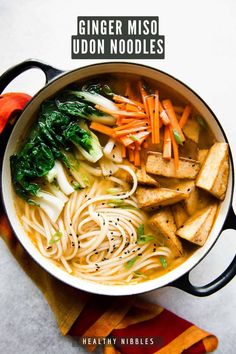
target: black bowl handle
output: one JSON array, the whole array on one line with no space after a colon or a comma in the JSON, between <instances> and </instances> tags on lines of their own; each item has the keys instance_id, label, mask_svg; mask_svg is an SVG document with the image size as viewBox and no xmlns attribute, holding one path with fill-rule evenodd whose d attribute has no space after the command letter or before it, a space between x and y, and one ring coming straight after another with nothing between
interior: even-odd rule
<instances>
[{"instance_id":1,"label":"black bowl handle","mask_svg":"<svg viewBox=\"0 0 236 354\"><path fill-rule=\"evenodd\" d=\"M218 277L214 280L208 284L203 286L195 286L190 283L189 276L189 272L185 274L181 277L169 285L178 288L190 294L201 297L208 296L216 292L222 288L233 279L236 274L236 255L231 263L223 273ZM236 230L236 217L234 212L232 206L231 206L224 224L222 230L223 231L227 229L232 229Z\"/></svg>"},{"instance_id":2,"label":"black bowl handle","mask_svg":"<svg viewBox=\"0 0 236 354\"><path fill-rule=\"evenodd\" d=\"M46 79L46 83L47 83L60 74L64 72L63 71L55 68L38 60L33 59L29 59L25 61L16 65L9 69L4 73L2 75L0 78L0 93L2 93L9 83L19 75L25 71L32 68L36 68L40 69L44 72Z\"/></svg>"}]
</instances>

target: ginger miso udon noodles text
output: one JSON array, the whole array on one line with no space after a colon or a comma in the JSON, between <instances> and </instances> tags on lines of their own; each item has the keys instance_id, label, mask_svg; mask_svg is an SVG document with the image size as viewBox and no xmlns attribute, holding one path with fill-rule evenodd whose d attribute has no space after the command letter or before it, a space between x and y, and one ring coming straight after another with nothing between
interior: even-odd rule
<instances>
[{"instance_id":1,"label":"ginger miso udon noodles text","mask_svg":"<svg viewBox=\"0 0 236 354\"><path fill-rule=\"evenodd\" d=\"M217 141L203 117L177 93L157 82L147 81L134 76L120 74L106 77L100 76L85 82L75 83L43 102L36 118L19 149L10 159L13 187L16 194L16 208L24 229L41 254L66 271L79 278L110 285L133 284L160 276L182 263L199 247L203 246L207 240L215 220L219 203L224 199L227 187L229 170L228 145Z\"/></svg>"}]
</instances>

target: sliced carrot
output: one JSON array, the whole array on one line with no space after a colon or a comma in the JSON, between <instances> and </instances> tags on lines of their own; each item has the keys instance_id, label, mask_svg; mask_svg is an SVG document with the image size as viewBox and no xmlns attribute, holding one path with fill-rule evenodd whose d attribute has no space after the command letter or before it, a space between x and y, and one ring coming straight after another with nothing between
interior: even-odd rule
<instances>
[{"instance_id":1,"label":"sliced carrot","mask_svg":"<svg viewBox=\"0 0 236 354\"><path fill-rule=\"evenodd\" d=\"M128 148L128 151L129 161L132 162L134 161L134 151L130 148Z\"/></svg>"},{"instance_id":2,"label":"sliced carrot","mask_svg":"<svg viewBox=\"0 0 236 354\"><path fill-rule=\"evenodd\" d=\"M143 148L147 149L148 147L148 143L149 142L145 141L143 143Z\"/></svg>"},{"instance_id":3,"label":"sliced carrot","mask_svg":"<svg viewBox=\"0 0 236 354\"><path fill-rule=\"evenodd\" d=\"M171 152L172 146L171 142L170 131L169 126L165 126L164 130L164 134L163 151L163 158L166 159L171 159Z\"/></svg>"},{"instance_id":4,"label":"sliced carrot","mask_svg":"<svg viewBox=\"0 0 236 354\"><path fill-rule=\"evenodd\" d=\"M168 99L163 101L163 105L170 120L170 123L173 129L175 129L179 134L183 142L184 140L185 142L185 138L176 116L174 110L173 106L170 100Z\"/></svg>"},{"instance_id":5,"label":"sliced carrot","mask_svg":"<svg viewBox=\"0 0 236 354\"><path fill-rule=\"evenodd\" d=\"M126 108L126 104L124 103L120 103L118 104L119 103L115 104L118 109L121 110L125 110Z\"/></svg>"},{"instance_id":6,"label":"sliced carrot","mask_svg":"<svg viewBox=\"0 0 236 354\"><path fill-rule=\"evenodd\" d=\"M95 108L105 113L112 115L116 117L120 115L123 116L133 117L142 118L146 118L146 114L144 112L138 111L132 112L128 112L124 110L111 110L106 108L99 105L95 105Z\"/></svg>"},{"instance_id":7,"label":"sliced carrot","mask_svg":"<svg viewBox=\"0 0 236 354\"><path fill-rule=\"evenodd\" d=\"M103 124L95 122L92 122L90 126L90 128L94 130L109 136L113 136L114 134L114 130L111 128Z\"/></svg>"},{"instance_id":8,"label":"sliced carrot","mask_svg":"<svg viewBox=\"0 0 236 354\"><path fill-rule=\"evenodd\" d=\"M133 122L121 125L121 126L114 128L114 131L124 130L127 129L140 126L144 126L149 122L142 120L134 120Z\"/></svg>"},{"instance_id":9,"label":"sliced carrot","mask_svg":"<svg viewBox=\"0 0 236 354\"><path fill-rule=\"evenodd\" d=\"M120 95L113 95L113 97L112 97L115 102L124 103L129 104L129 105L137 107L139 110L143 110L144 106L143 104L137 101L133 100L132 100L129 98L124 97Z\"/></svg>"},{"instance_id":10,"label":"sliced carrot","mask_svg":"<svg viewBox=\"0 0 236 354\"><path fill-rule=\"evenodd\" d=\"M133 112L140 111L137 107L129 104L126 104L126 108L125 106L126 111L131 112ZM144 110L140 110L142 111Z\"/></svg>"},{"instance_id":11,"label":"sliced carrot","mask_svg":"<svg viewBox=\"0 0 236 354\"><path fill-rule=\"evenodd\" d=\"M134 122L137 122L137 119L133 118L120 118L120 124L126 124Z\"/></svg>"},{"instance_id":12,"label":"sliced carrot","mask_svg":"<svg viewBox=\"0 0 236 354\"><path fill-rule=\"evenodd\" d=\"M161 119L163 124L166 125L170 124L170 120L167 114L160 101L159 102L159 111Z\"/></svg>"},{"instance_id":13,"label":"sliced carrot","mask_svg":"<svg viewBox=\"0 0 236 354\"><path fill-rule=\"evenodd\" d=\"M143 103L144 107L144 111L147 113L148 112L148 108L146 100L147 95L148 95L146 91L143 86L142 82L140 80L138 83L138 86L140 93Z\"/></svg>"},{"instance_id":14,"label":"sliced carrot","mask_svg":"<svg viewBox=\"0 0 236 354\"><path fill-rule=\"evenodd\" d=\"M143 130L147 131L148 129L148 127L146 126L142 126L140 127L136 127L128 129L116 131L113 131L113 135L114 133L115 137L122 136L134 133L138 131L143 131Z\"/></svg>"},{"instance_id":15,"label":"sliced carrot","mask_svg":"<svg viewBox=\"0 0 236 354\"><path fill-rule=\"evenodd\" d=\"M175 169L177 170L179 166L179 147L174 137L174 135L172 129L169 129L170 133L171 140L173 148L174 161Z\"/></svg>"},{"instance_id":16,"label":"sliced carrot","mask_svg":"<svg viewBox=\"0 0 236 354\"><path fill-rule=\"evenodd\" d=\"M135 146L134 155L134 165L136 166L140 166L141 162L140 157L140 151L137 145Z\"/></svg>"},{"instance_id":17,"label":"sliced carrot","mask_svg":"<svg viewBox=\"0 0 236 354\"><path fill-rule=\"evenodd\" d=\"M182 115L180 119L179 124L180 128L183 128L187 121L190 115L192 108L191 110L191 106L187 105L185 106L187 107L185 107Z\"/></svg>"},{"instance_id":18,"label":"sliced carrot","mask_svg":"<svg viewBox=\"0 0 236 354\"><path fill-rule=\"evenodd\" d=\"M154 132L154 143L157 144L160 142L160 133L159 128L160 130L159 113L159 95L158 91L155 91L154 108L153 128Z\"/></svg>"},{"instance_id":19,"label":"sliced carrot","mask_svg":"<svg viewBox=\"0 0 236 354\"><path fill-rule=\"evenodd\" d=\"M122 158L125 158L126 156L126 148L122 143L121 146L121 152Z\"/></svg>"},{"instance_id":20,"label":"sliced carrot","mask_svg":"<svg viewBox=\"0 0 236 354\"><path fill-rule=\"evenodd\" d=\"M156 142L155 141L154 123L154 97L152 96L148 96L146 99L148 111L148 115L150 120L150 122L152 133L152 143Z\"/></svg>"}]
</instances>

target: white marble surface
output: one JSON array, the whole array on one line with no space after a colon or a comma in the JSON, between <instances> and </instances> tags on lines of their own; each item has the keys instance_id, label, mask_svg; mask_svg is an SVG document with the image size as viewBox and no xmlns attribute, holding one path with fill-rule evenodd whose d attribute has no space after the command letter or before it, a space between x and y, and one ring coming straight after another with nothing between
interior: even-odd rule
<instances>
[{"instance_id":1,"label":"white marble surface","mask_svg":"<svg viewBox=\"0 0 236 354\"><path fill-rule=\"evenodd\" d=\"M124 1L114 2L102 0L98 2L66 1L51 0L43 2L38 0L0 0L0 74L12 65L31 57L41 59L59 68L70 69L95 62L91 61L71 61L70 56L70 36L76 33L76 16L81 15L160 15L160 33L166 35L166 59L162 61L141 61L171 73L188 84L204 98L219 118L224 127L234 152L236 151L235 97L236 89L236 73L235 69L236 53L236 23L235 19L236 5L235 0L200 0L196 1L180 0L175 2L170 0L162 0L142 2L138 5L132 1ZM0 242L0 353L8 354L15 353L56 354L85 352L82 348L76 347L71 339L61 337L50 309L39 291L18 266L15 260L8 252L4 242ZM236 342L236 283L234 279L230 284L217 293L207 298L196 298L174 288L161 289L145 295L145 297L157 302L218 336L220 342L217 353L234 354ZM211 253L207 257L192 273L191 277L195 284L203 284L220 274L233 257L236 247L235 231L229 230L224 232ZM10 85L9 89L34 93L43 85L44 79L40 72L34 70L21 76Z\"/></svg>"}]
</instances>

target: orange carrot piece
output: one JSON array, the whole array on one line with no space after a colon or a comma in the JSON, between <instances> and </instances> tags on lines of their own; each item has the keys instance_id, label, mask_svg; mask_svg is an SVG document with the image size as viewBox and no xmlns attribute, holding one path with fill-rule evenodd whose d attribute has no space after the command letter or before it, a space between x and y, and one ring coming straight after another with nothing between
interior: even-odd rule
<instances>
[{"instance_id":1,"label":"orange carrot piece","mask_svg":"<svg viewBox=\"0 0 236 354\"><path fill-rule=\"evenodd\" d=\"M126 148L122 143L121 146L121 154L122 158L125 158L126 156Z\"/></svg>"},{"instance_id":2,"label":"orange carrot piece","mask_svg":"<svg viewBox=\"0 0 236 354\"><path fill-rule=\"evenodd\" d=\"M134 155L134 165L136 166L140 166L141 162L140 157L140 151L137 145L135 146Z\"/></svg>"},{"instance_id":3,"label":"orange carrot piece","mask_svg":"<svg viewBox=\"0 0 236 354\"><path fill-rule=\"evenodd\" d=\"M130 148L128 148L128 151L129 161L132 162L134 161L134 151Z\"/></svg>"},{"instance_id":4,"label":"orange carrot piece","mask_svg":"<svg viewBox=\"0 0 236 354\"><path fill-rule=\"evenodd\" d=\"M134 112L139 111L137 107L129 104L126 104L126 108L125 106L126 111L130 112ZM143 111L142 109L141 111Z\"/></svg>"},{"instance_id":5,"label":"orange carrot piece","mask_svg":"<svg viewBox=\"0 0 236 354\"><path fill-rule=\"evenodd\" d=\"M183 128L187 121L190 115L192 108L191 110L191 106L187 105L184 109L184 110L180 119L179 124L180 128Z\"/></svg>"},{"instance_id":6,"label":"orange carrot piece","mask_svg":"<svg viewBox=\"0 0 236 354\"><path fill-rule=\"evenodd\" d=\"M145 141L143 143L143 148L147 149L148 147L148 143L149 142Z\"/></svg>"},{"instance_id":7,"label":"orange carrot piece","mask_svg":"<svg viewBox=\"0 0 236 354\"><path fill-rule=\"evenodd\" d=\"M94 130L109 136L113 136L114 134L114 130L111 128L103 124L95 122L92 122L90 126L90 128Z\"/></svg>"},{"instance_id":8,"label":"orange carrot piece","mask_svg":"<svg viewBox=\"0 0 236 354\"><path fill-rule=\"evenodd\" d=\"M140 80L138 83L138 86L142 100L143 101L144 109L145 112L148 113L148 108L146 100L147 95L148 95L146 91L143 86L142 82Z\"/></svg>"},{"instance_id":9,"label":"orange carrot piece","mask_svg":"<svg viewBox=\"0 0 236 354\"><path fill-rule=\"evenodd\" d=\"M164 134L163 151L163 158L168 160L171 159L171 152L172 146L171 142L170 131L169 126L165 126L164 130Z\"/></svg>"},{"instance_id":10,"label":"orange carrot piece","mask_svg":"<svg viewBox=\"0 0 236 354\"><path fill-rule=\"evenodd\" d=\"M167 114L160 101L159 102L159 111L162 123L165 125L166 125L170 124L170 120Z\"/></svg>"},{"instance_id":11,"label":"orange carrot piece","mask_svg":"<svg viewBox=\"0 0 236 354\"><path fill-rule=\"evenodd\" d=\"M103 112L111 115L116 117L121 115L122 116L133 117L142 118L146 118L146 114L144 112L138 111L133 112L129 112L122 110L111 110L106 108L99 105L95 105L95 108Z\"/></svg>"},{"instance_id":12,"label":"orange carrot piece","mask_svg":"<svg viewBox=\"0 0 236 354\"><path fill-rule=\"evenodd\" d=\"M152 139L152 143L155 143L155 139L154 124L154 97L152 96L148 96L146 99L147 103L149 119L150 119L150 123L151 127L152 135L151 134Z\"/></svg>"},{"instance_id":13,"label":"orange carrot piece","mask_svg":"<svg viewBox=\"0 0 236 354\"><path fill-rule=\"evenodd\" d=\"M145 126L147 122L148 121L140 120L136 120L130 123L124 124L118 127L114 128L114 131L124 130L127 129L140 126Z\"/></svg>"},{"instance_id":14,"label":"orange carrot piece","mask_svg":"<svg viewBox=\"0 0 236 354\"><path fill-rule=\"evenodd\" d=\"M130 105L133 106L137 107L139 110L143 110L144 106L143 104L137 101L129 99L129 98L124 97L120 95L113 95L113 97L112 97L114 101L121 103L125 103Z\"/></svg>"},{"instance_id":15,"label":"orange carrot piece","mask_svg":"<svg viewBox=\"0 0 236 354\"><path fill-rule=\"evenodd\" d=\"M143 131L143 130L147 131L148 129L148 127L146 126L142 126L140 127L136 127L128 129L116 131L113 131L113 133L115 136L116 137L123 136L125 135L134 133L138 131Z\"/></svg>"},{"instance_id":16,"label":"orange carrot piece","mask_svg":"<svg viewBox=\"0 0 236 354\"><path fill-rule=\"evenodd\" d=\"M185 138L181 128L175 114L173 106L170 100L168 99L163 101L163 105L170 120L170 123L173 129L175 129L179 134L183 142L184 140L185 142Z\"/></svg>"},{"instance_id":17,"label":"orange carrot piece","mask_svg":"<svg viewBox=\"0 0 236 354\"><path fill-rule=\"evenodd\" d=\"M137 119L133 118L121 118L120 121L121 124L126 124L134 122L137 122Z\"/></svg>"},{"instance_id":18,"label":"orange carrot piece","mask_svg":"<svg viewBox=\"0 0 236 354\"><path fill-rule=\"evenodd\" d=\"M171 140L173 148L174 161L175 169L177 170L179 166L179 147L174 137L173 131L170 129L169 128Z\"/></svg>"},{"instance_id":19,"label":"orange carrot piece","mask_svg":"<svg viewBox=\"0 0 236 354\"><path fill-rule=\"evenodd\" d=\"M155 91L154 108L154 117L153 122L154 136L155 144L158 144L160 141L160 133L159 128L160 130L159 113L159 95L158 91Z\"/></svg>"}]
</instances>

